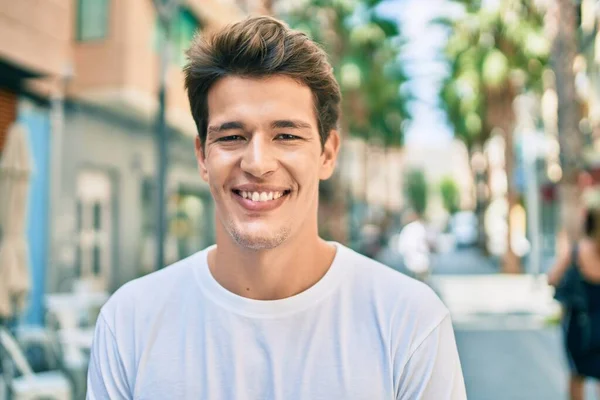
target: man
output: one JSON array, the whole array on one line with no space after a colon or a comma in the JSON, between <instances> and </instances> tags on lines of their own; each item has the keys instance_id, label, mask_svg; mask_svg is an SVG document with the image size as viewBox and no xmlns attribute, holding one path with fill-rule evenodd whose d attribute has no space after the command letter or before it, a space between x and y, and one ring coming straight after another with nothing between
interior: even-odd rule
<instances>
[{"instance_id":1,"label":"man","mask_svg":"<svg viewBox=\"0 0 600 400\"><path fill-rule=\"evenodd\" d=\"M324 52L305 36L268 17L246 19L206 38L200 36L191 47L185 73L191 108L198 130L195 149L201 176L208 184L216 206L216 244L165 269L124 285L104 306L98 320L88 374L88 399L347 399L465 399L464 384L448 311L428 287L335 243L326 242L317 235L318 182L332 176L340 144L337 128L340 92Z\"/></svg>"}]
</instances>

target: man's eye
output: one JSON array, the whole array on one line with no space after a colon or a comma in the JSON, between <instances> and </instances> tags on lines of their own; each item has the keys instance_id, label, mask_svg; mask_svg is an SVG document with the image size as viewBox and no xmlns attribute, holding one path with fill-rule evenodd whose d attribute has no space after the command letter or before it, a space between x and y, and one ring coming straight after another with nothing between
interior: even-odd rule
<instances>
[{"instance_id":1,"label":"man's eye","mask_svg":"<svg viewBox=\"0 0 600 400\"><path fill-rule=\"evenodd\" d=\"M228 136L225 136L221 138L220 138L216 141L223 142L232 142L245 139L242 136L238 135L232 135Z\"/></svg>"},{"instance_id":2,"label":"man's eye","mask_svg":"<svg viewBox=\"0 0 600 400\"><path fill-rule=\"evenodd\" d=\"M280 134L275 138L283 140L295 140L300 139L300 137L290 134Z\"/></svg>"}]
</instances>

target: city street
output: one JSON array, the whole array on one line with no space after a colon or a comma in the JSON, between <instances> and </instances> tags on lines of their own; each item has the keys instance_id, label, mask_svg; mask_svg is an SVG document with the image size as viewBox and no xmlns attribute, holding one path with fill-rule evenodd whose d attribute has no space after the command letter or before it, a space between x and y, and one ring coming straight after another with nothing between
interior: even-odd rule
<instances>
[{"instance_id":1,"label":"city street","mask_svg":"<svg viewBox=\"0 0 600 400\"><path fill-rule=\"evenodd\" d=\"M488 258L482 256L477 248L466 248L447 253L437 254L433 254L433 273L437 275L471 275L494 274L498 272L499 268L497 263Z\"/></svg>"},{"instance_id":2,"label":"city street","mask_svg":"<svg viewBox=\"0 0 600 400\"><path fill-rule=\"evenodd\" d=\"M551 312L548 299L550 295L542 285L535 286L527 276L510 278L494 274L497 269L490 261L481 256L474 250L464 250L436 256L432 283L453 314L457 343L461 359L469 399L478 400L534 399L559 400L567 398L567 370L561 344L560 328L545 322L545 314ZM592 384L588 383L587 391L588 399L596 399Z\"/></svg>"},{"instance_id":3,"label":"city street","mask_svg":"<svg viewBox=\"0 0 600 400\"><path fill-rule=\"evenodd\" d=\"M535 399L554 400L566 399L566 377L559 332L557 328L535 329L515 329L507 330L491 329L463 329L457 328L456 337L462 364L469 399L478 400L514 400L518 399L529 400Z\"/></svg>"}]
</instances>

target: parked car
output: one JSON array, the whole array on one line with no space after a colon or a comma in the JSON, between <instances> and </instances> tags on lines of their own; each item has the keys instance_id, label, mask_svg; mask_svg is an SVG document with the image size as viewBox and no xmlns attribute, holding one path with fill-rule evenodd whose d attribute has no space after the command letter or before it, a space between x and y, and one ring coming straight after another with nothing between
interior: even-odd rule
<instances>
[{"instance_id":1,"label":"parked car","mask_svg":"<svg viewBox=\"0 0 600 400\"><path fill-rule=\"evenodd\" d=\"M470 211L460 211L453 215L451 222L451 231L454 237L455 243L457 247L469 247L477 244L478 236L478 221L476 215Z\"/></svg>"}]
</instances>

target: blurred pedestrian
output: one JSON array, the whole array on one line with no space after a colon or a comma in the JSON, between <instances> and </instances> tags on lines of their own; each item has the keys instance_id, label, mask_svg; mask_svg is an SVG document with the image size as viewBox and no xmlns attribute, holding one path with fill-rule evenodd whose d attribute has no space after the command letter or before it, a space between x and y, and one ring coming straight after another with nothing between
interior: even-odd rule
<instances>
[{"instance_id":1,"label":"blurred pedestrian","mask_svg":"<svg viewBox=\"0 0 600 400\"><path fill-rule=\"evenodd\" d=\"M549 283L556 287L556 298L563 304L563 318L562 322L564 338L564 344L570 368L569 390L571 400L583 400L585 378L600 379L600 210L587 210L585 217L585 236L570 246L565 235L560 236L557 261L548 274Z\"/></svg>"},{"instance_id":2,"label":"blurred pedestrian","mask_svg":"<svg viewBox=\"0 0 600 400\"><path fill-rule=\"evenodd\" d=\"M360 235L360 243L358 251L362 254L370 258L375 258L380 251L382 246L382 236L381 229L377 225L373 224L366 224L361 228Z\"/></svg>"},{"instance_id":3,"label":"blurred pedestrian","mask_svg":"<svg viewBox=\"0 0 600 400\"><path fill-rule=\"evenodd\" d=\"M397 239L398 241L397 247L403 259L404 266L412 276L419 280L424 281L428 279L430 272L430 252L431 254L430 234L424 221L421 215L414 212L409 212L407 219L409 222L405 225Z\"/></svg>"},{"instance_id":4,"label":"blurred pedestrian","mask_svg":"<svg viewBox=\"0 0 600 400\"><path fill-rule=\"evenodd\" d=\"M206 35L200 35L190 49L185 81L198 131L195 150L201 177L206 181L215 204L216 244L170 266L121 287L104 306L97 323L88 376L88 399L200 399L223 400L248 399L290 400L311 399L379 399L466 400L464 383L449 311L430 288L341 245L321 239L318 230L319 182L332 176L341 141L337 128L340 104L340 90L325 52L305 35L270 17L253 17Z\"/></svg>"}]
</instances>

